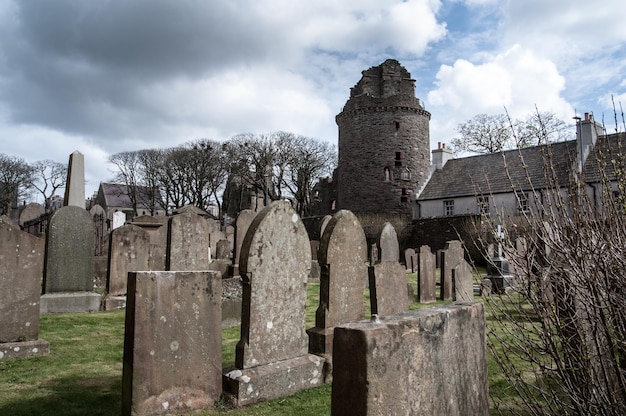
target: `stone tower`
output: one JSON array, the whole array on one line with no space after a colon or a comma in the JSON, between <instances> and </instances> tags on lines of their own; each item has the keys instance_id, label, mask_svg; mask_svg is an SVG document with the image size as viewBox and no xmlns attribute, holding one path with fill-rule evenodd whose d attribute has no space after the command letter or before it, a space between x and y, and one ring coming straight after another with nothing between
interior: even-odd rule
<instances>
[{"instance_id":1,"label":"stone tower","mask_svg":"<svg viewBox=\"0 0 626 416\"><path fill-rule=\"evenodd\" d=\"M337 172L337 209L348 209L357 214L377 214L411 216L414 196L423 179L427 177L430 164L429 141L429 127L430 115L415 96L415 81L410 74L397 60L389 59L380 65L363 71L361 80L351 89L350 97L336 119L339 129L339 160Z\"/></svg>"}]
</instances>

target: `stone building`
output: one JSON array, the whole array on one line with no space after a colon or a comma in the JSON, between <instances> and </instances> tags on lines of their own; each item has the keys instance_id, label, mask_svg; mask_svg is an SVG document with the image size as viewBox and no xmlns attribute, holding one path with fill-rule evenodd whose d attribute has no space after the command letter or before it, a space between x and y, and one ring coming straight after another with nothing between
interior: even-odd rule
<instances>
[{"instance_id":1,"label":"stone building","mask_svg":"<svg viewBox=\"0 0 626 416\"><path fill-rule=\"evenodd\" d=\"M337 189L337 201L328 205L336 209L347 209L358 215L367 214L379 214L411 217L416 193L428 176L430 164L429 143L429 129L430 113L426 111L415 94L415 81L410 74L397 60L389 59L379 65L363 71L361 80L351 89L350 97L336 119L339 129L339 162L335 177Z\"/></svg>"}]
</instances>

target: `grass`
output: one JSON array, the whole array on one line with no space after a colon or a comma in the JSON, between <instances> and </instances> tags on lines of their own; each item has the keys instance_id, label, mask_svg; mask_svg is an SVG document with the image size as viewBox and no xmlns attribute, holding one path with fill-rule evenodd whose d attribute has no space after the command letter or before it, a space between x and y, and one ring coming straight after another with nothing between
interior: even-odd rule
<instances>
[{"instance_id":1,"label":"grass","mask_svg":"<svg viewBox=\"0 0 626 416\"><path fill-rule=\"evenodd\" d=\"M40 317L40 338L50 342L50 356L0 361L0 415L9 416L54 415L61 414L70 416L87 415L97 416L119 415L121 410L121 397L124 321L124 311L114 311L88 314L45 314ZM237 416L250 415L329 415L331 386L325 385L301 392L292 396L263 403L240 409L219 408L202 412L195 415L212 415L221 414ZM489 359L490 394L503 400L514 399L515 395L508 386L494 360ZM235 346L239 338L239 327L225 328L222 333L222 350L224 367L235 364ZM315 312L319 299L319 283L310 283L308 287L307 312L306 318L307 328L315 326ZM416 280L415 274L407 273L407 282L415 288ZM369 312L369 298L367 290L363 300ZM432 306L412 303L411 309ZM496 409L492 409L492 414L499 414ZM446 303L439 301L435 304Z\"/></svg>"}]
</instances>

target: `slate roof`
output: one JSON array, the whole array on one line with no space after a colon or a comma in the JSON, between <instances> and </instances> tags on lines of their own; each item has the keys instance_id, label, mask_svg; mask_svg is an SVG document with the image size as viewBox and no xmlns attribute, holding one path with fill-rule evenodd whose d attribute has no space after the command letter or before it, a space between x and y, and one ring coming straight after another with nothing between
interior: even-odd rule
<instances>
[{"instance_id":1,"label":"slate roof","mask_svg":"<svg viewBox=\"0 0 626 416\"><path fill-rule=\"evenodd\" d=\"M113 207L132 208L132 204L128 192L128 186L124 184L101 182L100 186L106 207ZM147 197L143 198L141 197L142 193L147 195L147 188L142 186L137 186L137 209L149 209L149 207L143 202L149 199ZM161 197L157 195L157 199Z\"/></svg>"},{"instance_id":2,"label":"slate roof","mask_svg":"<svg viewBox=\"0 0 626 416\"><path fill-rule=\"evenodd\" d=\"M442 169L435 171L417 201L473 196L480 194L489 194L507 193L517 190L546 189L550 179L555 178L558 185L563 186L568 182L571 169L577 167L577 141L567 141L544 145L449 160ZM626 133L599 136L595 146L588 156L583 170L584 180L588 183L601 182L600 165L604 163L609 179L613 179L615 170L619 168L619 162L622 162L621 170L626 171ZM554 174L545 172L545 168L550 165L554 168ZM551 164L546 164L545 160L552 160ZM610 163L617 160L617 164Z\"/></svg>"},{"instance_id":3,"label":"slate roof","mask_svg":"<svg viewBox=\"0 0 626 416\"><path fill-rule=\"evenodd\" d=\"M560 184L565 184L568 179L568 173L576 160L576 141L568 141L545 145L449 160L442 169L435 171L418 199L423 200L443 199L488 194L507 193L516 190L528 190L546 188L547 180L544 171L544 161L547 157L553 161L555 177Z\"/></svg>"},{"instance_id":4,"label":"slate roof","mask_svg":"<svg viewBox=\"0 0 626 416\"><path fill-rule=\"evenodd\" d=\"M588 157L583 170L586 182L601 182L603 178L601 174L602 170L606 173L608 179L615 179L615 173L617 169L621 169L624 173L626 166L624 166L626 159L626 133L620 133L599 137L593 152ZM604 165L603 169L601 170L599 165Z\"/></svg>"}]
</instances>

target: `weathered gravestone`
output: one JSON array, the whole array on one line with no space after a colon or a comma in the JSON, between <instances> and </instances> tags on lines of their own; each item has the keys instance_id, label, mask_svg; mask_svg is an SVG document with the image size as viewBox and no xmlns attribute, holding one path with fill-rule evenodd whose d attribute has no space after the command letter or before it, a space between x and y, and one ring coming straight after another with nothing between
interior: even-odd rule
<instances>
[{"instance_id":1,"label":"weathered gravestone","mask_svg":"<svg viewBox=\"0 0 626 416\"><path fill-rule=\"evenodd\" d=\"M443 250L441 250L440 255L440 300L450 300L453 298L452 277L452 271L460 262L464 257L464 250L461 242L457 240L453 240L446 243Z\"/></svg>"},{"instance_id":2,"label":"weathered gravestone","mask_svg":"<svg viewBox=\"0 0 626 416\"><path fill-rule=\"evenodd\" d=\"M83 208L75 206L65 206L55 212L49 222L46 237L46 246L44 278L44 294L41 298L41 312L81 312L96 311L100 309L101 296L93 292L94 284L94 229L91 215Z\"/></svg>"},{"instance_id":3,"label":"weathered gravestone","mask_svg":"<svg viewBox=\"0 0 626 416\"><path fill-rule=\"evenodd\" d=\"M31 203L24 206L20 208L18 223L21 228L26 223L37 219L41 217L45 213L45 209L41 204L35 203Z\"/></svg>"},{"instance_id":4,"label":"weathered gravestone","mask_svg":"<svg viewBox=\"0 0 626 416\"><path fill-rule=\"evenodd\" d=\"M240 275L239 266L242 247L243 242L248 229L257 214L251 210L247 209L241 211L238 215L235 224L234 240L233 259L231 274L232 277L236 277Z\"/></svg>"},{"instance_id":5,"label":"weathered gravestone","mask_svg":"<svg viewBox=\"0 0 626 416\"><path fill-rule=\"evenodd\" d=\"M309 277L309 281L319 281L321 272L320 266L318 261L318 257L320 242L315 240L310 241L312 259L311 264L311 268Z\"/></svg>"},{"instance_id":6,"label":"weathered gravestone","mask_svg":"<svg viewBox=\"0 0 626 416\"><path fill-rule=\"evenodd\" d=\"M411 273L415 273L417 266L417 255L414 249L412 248L407 248L404 252L405 265L406 269L411 271Z\"/></svg>"},{"instance_id":7,"label":"weathered gravestone","mask_svg":"<svg viewBox=\"0 0 626 416\"><path fill-rule=\"evenodd\" d=\"M377 244L372 244L370 247L370 256L369 260L371 266L379 262L379 253Z\"/></svg>"},{"instance_id":8,"label":"weathered gravestone","mask_svg":"<svg viewBox=\"0 0 626 416\"><path fill-rule=\"evenodd\" d=\"M133 218L132 224L141 228L148 232L150 239L150 266L148 270L166 270L166 256L167 244L168 224L171 217L161 216L150 216L146 215Z\"/></svg>"},{"instance_id":9,"label":"weathered gravestone","mask_svg":"<svg viewBox=\"0 0 626 416\"><path fill-rule=\"evenodd\" d=\"M216 259L221 260L225 260L231 257L232 253L231 252L231 245L229 241L225 239L221 239L223 240L218 241L216 245L216 250L215 255Z\"/></svg>"},{"instance_id":10,"label":"weathered gravestone","mask_svg":"<svg viewBox=\"0 0 626 416\"><path fill-rule=\"evenodd\" d=\"M371 311L372 315L386 316L407 311L409 307L408 295L405 269L399 262L399 248L396 231L392 225L387 222L383 227L378 238L380 249L380 262L368 268Z\"/></svg>"},{"instance_id":11,"label":"weathered gravestone","mask_svg":"<svg viewBox=\"0 0 626 416\"><path fill-rule=\"evenodd\" d=\"M452 284L454 289L453 294L453 300L459 302L473 302L473 274L471 266L463 258L461 260L453 270L452 268Z\"/></svg>"},{"instance_id":12,"label":"weathered gravestone","mask_svg":"<svg viewBox=\"0 0 626 416\"><path fill-rule=\"evenodd\" d=\"M327 380L332 374L332 345L334 327L340 324L365 319L363 300L364 282L363 277L366 272L367 246L366 237L357 217L351 211L341 210L335 214L327 226L320 243L319 260L321 268L320 287L320 302L316 312L316 326L307 330L309 337L309 352L320 355L326 359L325 376Z\"/></svg>"},{"instance_id":13,"label":"weathered gravestone","mask_svg":"<svg viewBox=\"0 0 626 416\"><path fill-rule=\"evenodd\" d=\"M243 283L243 301L241 331L241 338L236 347L236 368L225 369L224 388L235 405L239 406L290 395L303 389L320 385L323 381L322 370L324 359L308 353L308 337L305 331L306 286L311 260L309 240L306 230L301 220L288 202L278 201L271 204L258 214L251 224L242 245L240 266Z\"/></svg>"},{"instance_id":14,"label":"weathered gravestone","mask_svg":"<svg viewBox=\"0 0 626 416\"><path fill-rule=\"evenodd\" d=\"M218 244L224 240L228 242L228 244L222 243L223 246L222 249L231 254L233 247L232 242L227 239L225 233L220 230L220 225L218 221L211 219L207 219L209 232L209 242L211 250L211 257L219 259L226 259L218 256Z\"/></svg>"},{"instance_id":15,"label":"weathered gravestone","mask_svg":"<svg viewBox=\"0 0 626 416\"><path fill-rule=\"evenodd\" d=\"M166 265L167 270L187 271L202 270L209 270L209 229L206 219L201 216L189 211L175 215L170 218L169 223Z\"/></svg>"},{"instance_id":16,"label":"weathered gravestone","mask_svg":"<svg viewBox=\"0 0 626 416\"><path fill-rule=\"evenodd\" d=\"M22 231L17 227L4 222L0 218L0 360L38 355L47 355L49 351L49 345L46 341L38 339L40 305L41 277L43 272L44 240Z\"/></svg>"},{"instance_id":17,"label":"weathered gravestone","mask_svg":"<svg viewBox=\"0 0 626 416\"><path fill-rule=\"evenodd\" d=\"M329 222L330 222L333 217L334 216L329 215L325 215L321 220L319 237L321 241L321 239Z\"/></svg>"},{"instance_id":18,"label":"weathered gravestone","mask_svg":"<svg viewBox=\"0 0 626 416\"><path fill-rule=\"evenodd\" d=\"M122 406L122 414L140 416L191 411L211 407L222 393L221 374L222 363L221 348L221 306L222 284L219 273L211 271L160 271L156 272L133 272L129 273L124 344Z\"/></svg>"},{"instance_id":19,"label":"weathered gravestone","mask_svg":"<svg viewBox=\"0 0 626 416\"><path fill-rule=\"evenodd\" d=\"M418 300L419 303L431 303L436 301L436 259L429 246L424 245L420 247L418 255L417 282Z\"/></svg>"},{"instance_id":20,"label":"weathered gravestone","mask_svg":"<svg viewBox=\"0 0 626 416\"><path fill-rule=\"evenodd\" d=\"M450 304L445 306L425 308L374 322L349 323L336 327L333 348L334 362L331 401L331 412L332 416L407 415L487 416L489 410L485 318L482 303L467 304Z\"/></svg>"},{"instance_id":21,"label":"weathered gravestone","mask_svg":"<svg viewBox=\"0 0 626 416\"><path fill-rule=\"evenodd\" d=\"M109 240L109 250L107 274L107 295L105 299L105 310L116 309L125 306L125 299L119 298L126 294L128 272L135 271L150 271L150 238L148 232L137 226L129 224L118 228L111 232Z\"/></svg>"}]
</instances>

